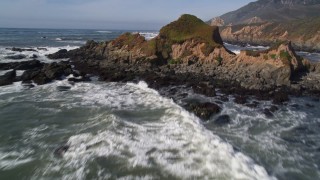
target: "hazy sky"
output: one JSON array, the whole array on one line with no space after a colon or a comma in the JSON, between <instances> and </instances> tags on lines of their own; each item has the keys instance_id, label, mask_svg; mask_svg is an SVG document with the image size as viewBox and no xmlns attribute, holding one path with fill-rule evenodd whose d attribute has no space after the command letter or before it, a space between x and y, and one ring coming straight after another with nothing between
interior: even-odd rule
<instances>
[{"instance_id":1,"label":"hazy sky","mask_svg":"<svg viewBox=\"0 0 320 180\"><path fill-rule=\"evenodd\" d=\"M206 21L211 18L239 8L244 5L255 0L0 0L0 27L16 27L39 28L81 28L104 29L134 29L138 30L143 29L158 29L162 26L176 19L182 14L188 13L193 14Z\"/></svg>"}]
</instances>

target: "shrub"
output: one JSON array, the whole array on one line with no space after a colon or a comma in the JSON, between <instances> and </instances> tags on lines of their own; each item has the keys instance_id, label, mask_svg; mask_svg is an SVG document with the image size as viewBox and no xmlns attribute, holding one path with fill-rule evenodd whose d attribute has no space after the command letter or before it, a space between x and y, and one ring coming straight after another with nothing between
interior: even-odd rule
<instances>
[{"instance_id":1,"label":"shrub","mask_svg":"<svg viewBox=\"0 0 320 180\"><path fill-rule=\"evenodd\" d=\"M276 58L277 60L277 58L276 54L271 54L270 57L275 60Z\"/></svg>"},{"instance_id":2,"label":"shrub","mask_svg":"<svg viewBox=\"0 0 320 180\"><path fill-rule=\"evenodd\" d=\"M218 63L220 66L222 64L223 58L220 56L216 57L215 59Z\"/></svg>"}]
</instances>

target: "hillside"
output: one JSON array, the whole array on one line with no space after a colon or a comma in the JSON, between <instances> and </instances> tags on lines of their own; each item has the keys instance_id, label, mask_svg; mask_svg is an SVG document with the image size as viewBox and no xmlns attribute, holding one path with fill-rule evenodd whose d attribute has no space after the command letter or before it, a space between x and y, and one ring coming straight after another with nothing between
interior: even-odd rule
<instances>
[{"instance_id":1,"label":"hillside","mask_svg":"<svg viewBox=\"0 0 320 180\"><path fill-rule=\"evenodd\" d=\"M220 27L222 37L224 41L235 44L246 44L269 45L275 42L280 41L284 41L291 40L295 49L310 51L320 51L320 17L301 20L297 20L285 22L270 22L251 24L246 24L230 26L226 26Z\"/></svg>"},{"instance_id":2,"label":"hillside","mask_svg":"<svg viewBox=\"0 0 320 180\"><path fill-rule=\"evenodd\" d=\"M259 1L249 3L249 4L237 10L227 13L223 15L218 18L219 19L218 24L221 24L221 20L223 20L223 25L248 24L246 23L266 22L264 21L273 22L283 22L287 21L303 19L308 18L312 18L320 16L320 0L257 0ZM212 18L208 23L212 25L216 25L217 18Z\"/></svg>"}]
</instances>

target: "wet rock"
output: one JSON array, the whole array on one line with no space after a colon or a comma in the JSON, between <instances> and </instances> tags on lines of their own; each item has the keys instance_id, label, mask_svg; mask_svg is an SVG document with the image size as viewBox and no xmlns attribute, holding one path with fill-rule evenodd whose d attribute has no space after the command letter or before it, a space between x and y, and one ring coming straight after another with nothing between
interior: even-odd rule
<instances>
[{"instance_id":1,"label":"wet rock","mask_svg":"<svg viewBox=\"0 0 320 180\"><path fill-rule=\"evenodd\" d=\"M229 115L222 115L218 117L214 122L216 125L221 125L219 126L227 124L231 122L231 119Z\"/></svg>"},{"instance_id":2,"label":"wet rock","mask_svg":"<svg viewBox=\"0 0 320 180\"><path fill-rule=\"evenodd\" d=\"M39 57L35 54L34 54L30 57L34 59L35 59Z\"/></svg>"},{"instance_id":3,"label":"wet rock","mask_svg":"<svg viewBox=\"0 0 320 180\"><path fill-rule=\"evenodd\" d=\"M211 116L220 112L221 110L220 106L217 105L213 103L207 102L205 103L192 103L187 106L187 109L195 114L195 115L204 120L209 120Z\"/></svg>"},{"instance_id":4,"label":"wet rock","mask_svg":"<svg viewBox=\"0 0 320 180\"><path fill-rule=\"evenodd\" d=\"M316 106L312 104L306 103L305 106L309 108L314 108Z\"/></svg>"},{"instance_id":5,"label":"wet rock","mask_svg":"<svg viewBox=\"0 0 320 180\"><path fill-rule=\"evenodd\" d=\"M274 112L280 109L276 106L271 106L269 109L270 112Z\"/></svg>"},{"instance_id":6,"label":"wet rock","mask_svg":"<svg viewBox=\"0 0 320 180\"><path fill-rule=\"evenodd\" d=\"M2 76L0 76L0 86L10 85L11 84L15 81L16 75L16 71L14 70L6 73Z\"/></svg>"},{"instance_id":7,"label":"wet rock","mask_svg":"<svg viewBox=\"0 0 320 180\"><path fill-rule=\"evenodd\" d=\"M14 62L4 63L0 63L0 70L7 70L11 69L20 70L25 70L35 68L39 68L43 65L40 61L36 60L32 60L30 61Z\"/></svg>"},{"instance_id":8,"label":"wet rock","mask_svg":"<svg viewBox=\"0 0 320 180\"><path fill-rule=\"evenodd\" d=\"M68 81L71 82L76 82L74 83L79 82L87 82L92 80L88 77L82 77L80 78L68 78Z\"/></svg>"},{"instance_id":9,"label":"wet rock","mask_svg":"<svg viewBox=\"0 0 320 180\"><path fill-rule=\"evenodd\" d=\"M18 52L29 51L38 52L34 49L28 48L18 48L15 47L11 48L5 48L9 50Z\"/></svg>"},{"instance_id":10,"label":"wet rock","mask_svg":"<svg viewBox=\"0 0 320 180\"><path fill-rule=\"evenodd\" d=\"M27 70L22 74L21 79L23 82L28 83L35 77L39 74L40 74L41 71L38 69L29 69L31 70Z\"/></svg>"},{"instance_id":11,"label":"wet rock","mask_svg":"<svg viewBox=\"0 0 320 180\"><path fill-rule=\"evenodd\" d=\"M27 82L29 83L26 82L24 83L22 83L22 85L25 89L29 89L35 87L31 82Z\"/></svg>"},{"instance_id":12,"label":"wet rock","mask_svg":"<svg viewBox=\"0 0 320 180\"><path fill-rule=\"evenodd\" d=\"M57 52L52 54L47 55L48 58L53 59L62 59L69 58L68 51L66 49L62 49Z\"/></svg>"},{"instance_id":13,"label":"wet rock","mask_svg":"<svg viewBox=\"0 0 320 180\"><path fill-rule=\"evenodd\" d=\"M247 97L246 96L238 95L236 96L235 97L235 101L234 102L238 104L245 104L247 101Z\"/></svg>"},{"instance_id":14,"label":"wet rock","mask_svg":"<svg viewBox=\"0 0 320 180\"><path fill-rule=\"evenodd\" d=\"M193 85L192 88L194 92L200 94L210 97L214 97L216 95L215 90L215 88L211 85L209 85L205 83L198 83L200 84Z\"/></svg>"},{"instance_id":15,"label":"wet rock","mask_svg":"<svg viewBox=\"0 0 320 180\"><path fill-rule=\"evenodd\" d=\"M282 91L278 91L274 93L273 100L272 102L275 104L283 104L285 102L289 101L288 93Z\"/></svg>"},{"instance_id":16,"label":"wet rock","mask_svg":"<svg viewBox=\"0 0 320 180\"><path fill-rule=\"evenodd\" d=\"M27 57L24 55L21 54L17 55L7 56L4 58L14 60L19 60L24 59Z\"/></svg>"},{"instance_id":17,"label":"wet rock","mask_svg":"<svg viewBox=\"0 0 320 180\"><path fill-rule=\"evenodd\" d=\"M67 76L71 74L73 72L71 68L71 65L67 63L61 62L62 63L57 63L45 64L41 69L37 68L27 70L22 74L21 79L24 82L33 81L39 85L45 84L50 82L53 80L61 79L62 76Z\"/></svg>"},{"instance_id":18,"label":"wet rock","mask_svg":"<svg viewBox=\"0 0 320 180\"><path fill-rule=\"evenodd\" d=\"M69 86L57 86L57 90L60 91L67 91L71 89L71 87Z\"/></svg>"},{"instance_id":19,"label":"wet rock","mask_svg":"<svg viewBox=\"0 0 320 180\"><path fill-rule=\"evenodd\" d=\"M70 147L69 145L63 145L61 146L56 149L55 148L54 155L61 157L66 153L64 152L67 152Z\"/></svg>"},{"instance_id":20,"label":"wet rock","mask_svg":"<svg viewBox=\"0 0 320 180\"><path fill-rule=\"evenodd\" d=\"M263 111L264 115L268 118L273 118L274 116L272 112L271 113L270 109L264 109Z\"/></svg>"},{"instance_id":21,"label":"wet rock","mask_svg":"<svg viewBox=\"0 0 320 180\"><path fill-rule=\"evenodd\" d=\"M32 60L30 61L21 62L14 68L17 70L24 70L36 68L41 68L43 65L44 64L37 60Z\"/></svg>"},{"instance_id":22,"label":"wet rock","mask_svg":"<svg viewBox=\"0 0 320 180\"><path fill-rule=\"evenodd\" d=\"M38 50L49 51L47 50L49 49L45 48L38 47L37 50Z\"/></svg>"}]
</instances>

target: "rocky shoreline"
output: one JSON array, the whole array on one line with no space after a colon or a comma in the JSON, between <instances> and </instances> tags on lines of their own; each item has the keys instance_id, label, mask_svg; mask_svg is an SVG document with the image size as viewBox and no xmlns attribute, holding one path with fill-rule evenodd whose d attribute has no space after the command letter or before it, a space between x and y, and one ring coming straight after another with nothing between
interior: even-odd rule
<instances>
[{"instance_id":1,"label":"rocky shoreline","mask_svg":"<svg viewBox=\"0 0 320 180\"><path fill-rule=\"evenodd\" d=\"M311 63L295 54L290 42L278 44L265 51L243 51L237 56L224 47L217 27L210 27L196 17L189 15L183 15L180 19L166 26L160 31L160 35L153 40L147 41L138 34L125 34L109 42L100 42L89 41L82 47L71 51L61 50L47 57L53 59L69 58L68 61L55 62L50 64L44 64L37 60L22 62L4 63L0 64L0 70L13 70L0 77L0 85L7 85L18 80L28 84L32 82L40 85L48 83L53 80L57 80L72 74L76 77L67 79L73 83L83 81L89 81L89 76L99 76L101 81L110 82L132 82L145 81L151 88L161 91L161 89L173 86L183 85L187 88L191 88L196 93L211 97L216 95L217 89L226 95L231 94L235 96L235 103L256 106L247 102L248 97L254 96L259 100L272 100L274 104L281 104L289 100L289 95L299 96L304 95L309 95L320 98L320 65ZM214 114L219 113L221 109L217 104L206 102L194 102L185 106L186 109L193 112L202 119L207 120ZM184 96L173 88L167 97ZM21 77L16 76L15 70L25 70ZM222 117L217 123L229 122L227 117ZM266 109L266 114L276 110L276 108ZM201 31L201 36L196 32Z\"/></svg>"}]
</instances>

